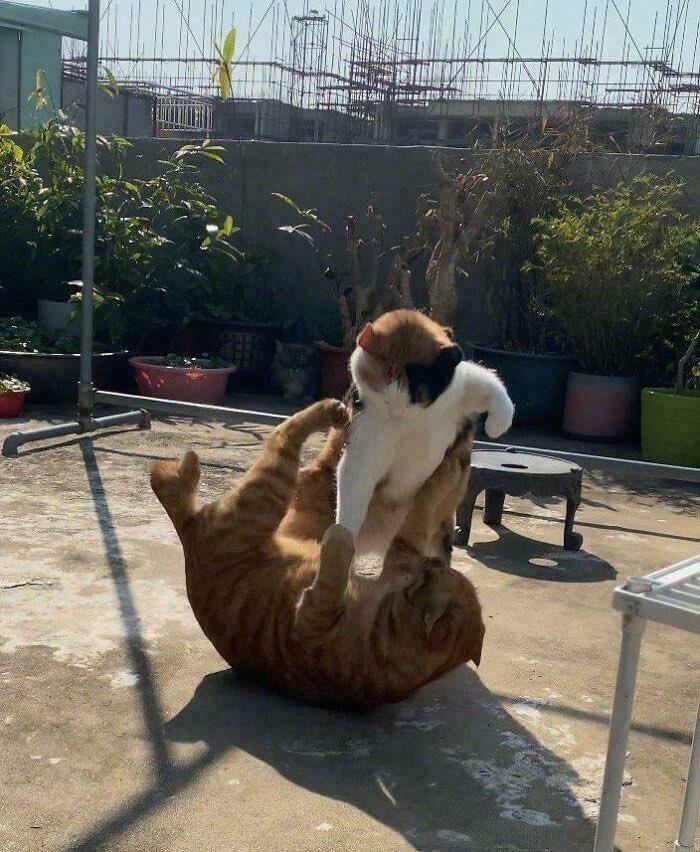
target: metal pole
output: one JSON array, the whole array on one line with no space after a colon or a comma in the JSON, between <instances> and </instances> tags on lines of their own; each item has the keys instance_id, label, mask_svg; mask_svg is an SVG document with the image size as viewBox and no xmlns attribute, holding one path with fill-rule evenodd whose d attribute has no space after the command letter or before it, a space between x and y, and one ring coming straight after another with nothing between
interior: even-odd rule
<instances>
[{"instance_id":1,"label":"metal pole","mask_svg":"<svg viewBox=\"0 0 700 852\"><path fill-rule=\"evenodd\" d=\"M275 414L267 412L238 409L220 406L215 406L138 396L99 390L95 394L95 401L102 404L128 407L132 405L142 409L170 414L177 416L198 418L230 423L258 423L272 426L276 426L288 419L286 415Z\"/></svg>"},{"instance_id":2,"label":"metal pole","mask_svg":"<svg viewBox=\"0 0 700 852\"><path fill-rule=\"evenodd\" d=\"M150 427L150 418L145 410L130 411L98 418L94 418L94 390L92 382L94 254L95 242L96 206L96 114L98 82L100 0L89 0L87 37L85 147L83 201L81 337L80 354L80 377L78 393L78 419L68 423L21 432L12 433L5 438L2 447L2 456L17 456L18 447L30 442L74 434L80 434L114 426L134 423L145 429Z\"/></svg>"},{"instance_id":3,"label":"metal pole","mask_svg":"<svg viewBox=\"0 0 700 852\"><path fill-rule=\"evenodd\" d=\"M142 429L150 429L150 418L146 410L136 410L90 419L88 429L79 421L73 421L63 424L31 430L24 432L14 432L7 435L2 446L2 455L6 457L17 457L20 445L36 441L76 434L85 434L103 428L107 428L121 425L136 424Z\"/></svg>"},{"instance_id":4,"label":"metal pole","mask_svg":"<svg viewBox=\"0 0 700 852\"><path fill-rule=\"evenodd\" d=\"M646 620L626 611L623 615L622 639L613 708L611 720L598 826L595 839L594 852L613 852L623 777L629 730L632 713L641 640Z\"/></svg>"},{"instance_id":5,"label":"metal pole","mask_svg":"<svg viewBox=\"0 0 700 852\"><path fill-rule=\"evenodd\" d=\"M674 848L676 852L691 852L694 848L694 842L696 826L700 815L700 705L699 703L691 751L691 755L686 784L684 803L678 839Z\"/></svg>"},{"instance_id":6,"label":"metal pole","mask_svg":"<svg viewBox=\"0 0 700 852\"><path fill-rule=\"evenodd\" d=\"M94 407L92 377L93 331L93 298L96 209L96 114L98 83L99 45L99 26L100 0L89 0L86 78L85 148L83 200L81 339L80 380L78 396L78 417L81 422L92 420Z\"/></svg>"}]
</instances>

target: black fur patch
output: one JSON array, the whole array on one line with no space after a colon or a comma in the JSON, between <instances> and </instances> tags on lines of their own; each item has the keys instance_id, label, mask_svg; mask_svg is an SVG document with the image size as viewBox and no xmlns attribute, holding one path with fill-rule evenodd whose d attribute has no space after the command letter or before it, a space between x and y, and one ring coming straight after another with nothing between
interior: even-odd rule
<instances>
[{"instance_id":1,"label":"black fur patch","mask_svg":"<svg viewBox=\"0 0 700 852\"><path fill-rule=\"evenodd\" d=\"M405 370L411 403L429 406L445 391L452 381L456 367L463 359L462 349L456 344L442 350L432 365L427 367L419 364L407 364Z\"/></svg>"}]
</instances>

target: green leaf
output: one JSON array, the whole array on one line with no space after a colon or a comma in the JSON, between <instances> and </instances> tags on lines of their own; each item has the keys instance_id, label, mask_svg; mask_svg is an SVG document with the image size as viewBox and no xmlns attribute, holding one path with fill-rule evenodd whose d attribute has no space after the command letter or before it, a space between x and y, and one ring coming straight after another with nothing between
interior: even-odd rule
<instances>
[{"instance_id":1,"label":"green leaf","mask_svg":"<svg viewBox=\"0 0 700 852\"><path fill-rule=\"evenodd\" d=\"M223 48L221 52L223 61L227 63L231 63L234 56L237 34L237 30L234 26L228 33L224 41Z\"/></svg>"},{"instance_id":2,"label":"green leaf","mask_svg":"<svg viewBox=\"0 0 700 852\"><path fill-rule=\"evenodd\" d=\"M221 228L221 233L225 234L226 236L230 236L233 231L234 225L234 220L231 215L227 215Z\"/></svg>"}]
</instances>

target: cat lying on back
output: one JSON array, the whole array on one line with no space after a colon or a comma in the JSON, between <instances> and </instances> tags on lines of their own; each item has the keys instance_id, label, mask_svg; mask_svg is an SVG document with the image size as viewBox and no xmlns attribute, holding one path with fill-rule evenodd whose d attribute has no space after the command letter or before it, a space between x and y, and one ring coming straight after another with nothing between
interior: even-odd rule
<instances>
[{"instance_id":1,"label":"cat lying on back","mask_svg":"<svg viewBox=\"0 0 700 852\"><path fill-rule=\"evenodd\" d=\"M449 331L416 310L398 310L384 314L360 332L351 360L351 371L360 404L354 406L345 450L338 469L337 523L353 532L358 552L373 551L383 555L403 522L414 495L437 467L465 423L478 413L488 412L485 427L488 435L495 438L507 431L512 422L514 407L503 384L493 372L475 363L464 361L461 349L454 342Z\"/></svg>"},{"instance_id":2,"label":"cat lying on back","mask_svg":"<svg viewBox=\"0 0 700 852\"><path fill-rule=\"evenodd\" d=\"M389 549L380 578L348 577L354 553L352 535L340 526L330 526L319 544L317 515L333 520L333 465L342 448L335 432L306 477L298 477L300 451L307 437L320 429L345 426L349 412L339 401L326 400L299 412L277 428L266 442L260 457L239 484L213 504L198 508L195 495L200 473L197 456L189 451L180 463L158 462L152 470L152 487L172 520L184 548L188 597L203 631L229 664L264 676L271 683L313 703L366 708L407 697L419 687L461 663L480 660L484 628L476 592L468 580L449 566L449 555L428 559L425 552L439 550L445 518L451 518L467 487L471 437L459 439L416 498L404 528Z\"/></svg>"}]
</instances>

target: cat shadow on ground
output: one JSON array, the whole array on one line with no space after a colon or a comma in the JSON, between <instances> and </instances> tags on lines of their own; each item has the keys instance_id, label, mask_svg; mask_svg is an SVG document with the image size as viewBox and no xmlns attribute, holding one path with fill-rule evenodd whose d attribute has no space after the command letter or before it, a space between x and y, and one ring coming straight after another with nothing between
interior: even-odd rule
<instances>
[{"instance_id":1,"label":"cat shadow on ground","mask_svg":"<svg viewBox=\"0 0 700 852\"><path fill-rule=\"evenodd\" d=\"M589 781L580 778L573 766L540 743L488 692L472 669L464 666L426 688L409 701L380 708L368 714L350 714L311 707L271 691L228 670L210 674L201 681L189 703L165 727L166 736L172 741L190 743L203 741L214 754L237 749L265 762L289 781L319 795L346 802L401 834L416 849L446 850L463 849L583 849L592 847L594 825L581 808Z\"/></svg>"},{"instance_id":2,"label":"cat shadow on ground","mask_svg":"<svg viewBox=\"0 0 700 852\"><path fill-rule=\"evenodd\" d=\"M493 527L498 533L498 538L487 542L477 542L467 547L468 555L490 568L505 573L531 579L558 582L588 583L614 580L618 574L610 563L582 549L577 551L569 551L560 546L523 536L504 526Z\"/></svg>"}]
</instances>

